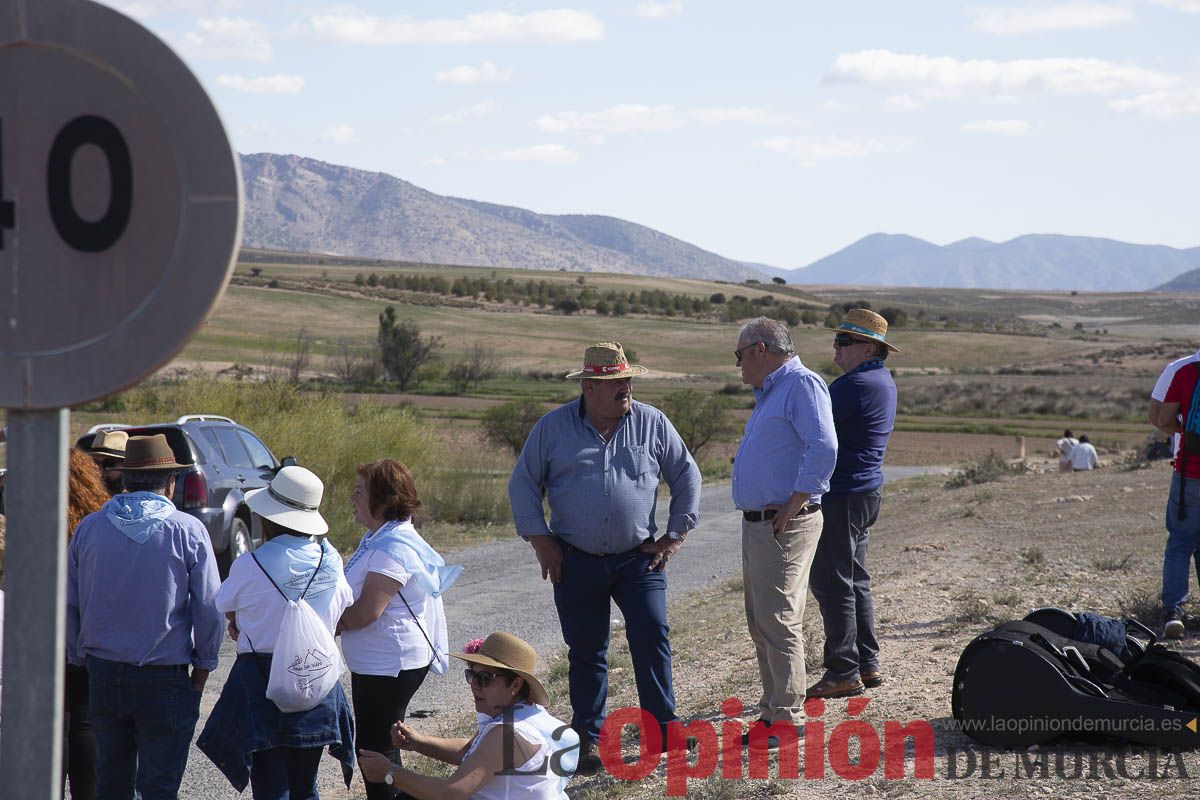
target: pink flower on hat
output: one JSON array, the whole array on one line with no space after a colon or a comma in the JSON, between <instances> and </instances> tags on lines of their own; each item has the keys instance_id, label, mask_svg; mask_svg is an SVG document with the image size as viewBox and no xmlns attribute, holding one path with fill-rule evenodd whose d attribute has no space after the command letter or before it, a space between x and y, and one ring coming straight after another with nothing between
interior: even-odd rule
<instances>
[{"instance_id":1,"label":"pink flower on hat","mask_svg":"<svg viewBox=\"0 0 1200 800\"><path fill-rule=\"evenodd\" d=\"M485 640L479 637L468 642L463 649L464 654L474 654L479 652Z\"/></svg>"}]
</instances>

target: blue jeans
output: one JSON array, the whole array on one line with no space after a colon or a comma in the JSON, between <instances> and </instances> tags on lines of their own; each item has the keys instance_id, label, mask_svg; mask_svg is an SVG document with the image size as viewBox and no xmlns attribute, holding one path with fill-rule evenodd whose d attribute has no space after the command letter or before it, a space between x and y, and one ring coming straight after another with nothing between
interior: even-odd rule
<instances>
[{"instance_id":1,"label":"blue jeans","mask_svg":"<svg viewBox=\"0 0 1200 800\"><path fill-rule=\"evenodd\" d=\"M626 635L633 664L640 705L662 724L676 720L666 613L666 573L647 569L653 557L636 550L614 555L598 556L565 546L561 581L554 585L554 596L564 640L568 647L568 676L573 728L578 732L582 741L597 741L604 721L608 687L607 655L610 637L611 602L615 601L625 620Z\"/></svg>"},{"instance_id":2,"label":"blue jeans","mask_svg":"<svg viewBox=\"0 0 1200 800\"><path fill-rule=\"evenodd\" d=\"M186 667L141 667L89 657L88 662L90 714L95 743L96 800L132 800L135 787L144 800L176 800L199 713L201 693L193 689Z\"/></svg>"},{"instance_id":3,"label":"blue jeans","mask_svg":"<svg viewBox=\"0 0 1200 800\"><path fill-rule=\"evenodd\" d=\"M810 588L819 605L825 629L824 662L827 677L836 681L858 680L861 671L877 671L879 647L874 630L873 601L866 561L870 529L877 520L881 503L881 491L875 490L858 493L827 493L822 497L823 525L810 576Z\"/></svg>"},{"instance_id":4,"label":"blue jeans","mask_svg":"<svg viewBox=\"0 0 1200 800\"><path fill-rule=\"evenodd\" d=\"M1195 560L1198 579L1200 581L1200 479L1190 478L1183 483L1184 519L1179 519L1179 504L1182 478L1178 472L1173 474L1165 520L1168 536L1164 552L1161 602L1165 612L1179 608L1187 598L1191 562Z\"/></svg>"},{"instance_id":5,"label":"blue jeans","mask_svg":"<svg viewBox=\"0 0 1200 800\"><path fill-rule=\"evenodd\" d=\"M318 800L316 780L323 747L303 748L278 747L253 753L251 772L251 787L254 800Z\"/></svg>"}]
</instances>

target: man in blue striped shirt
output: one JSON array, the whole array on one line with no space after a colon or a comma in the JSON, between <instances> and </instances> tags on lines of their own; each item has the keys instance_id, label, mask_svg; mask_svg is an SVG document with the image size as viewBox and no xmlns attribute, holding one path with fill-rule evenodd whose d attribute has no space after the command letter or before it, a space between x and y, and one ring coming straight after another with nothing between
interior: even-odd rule
<instances>
[{"instance_id":1,"label":"man in blue striped shirt","mask_svg":"<svg viewBox=\"0 0 1200 800\"><path fill-rule=\"evenodd\" d=\"M742 326L735 353L744 383L754 386L756 402L735 457L732 487L734 505L743 512L742 533L744 597L748 626L755 648L763 691L758 704L760 719L778 732L802 724L806 682L802 624L810 570L822 527L820 497L828 489L838 450L829 392L823 378L800 364L786 324L760 316Z\"/></svg>"},{"instance_id":2,"label":"man in blue striped shirt","mask_svg":"<svg viewBox=\"0 0 1200 800\"><path fill-rule=\"evenodd\" d=\"M607 657L612 600L623 613L641 706L663 725L676 719L666 615L666 565L698 521L701 474L673 425L661 411L632 399L632 377L648 372L643 366L629 364L620 343L602 343L586 349L583 369L565 377L581 380L581 397L543 416L533 428L513 470L508 489L517 533L532 543L544 577L551 580L564 640L569 648L569 691L573 711L572 726L581 737L580 773L594 772L600 765L592 750L604 722L608 683ZM671 498L666 534L656 539L655 507L660 479L670 486ZM547 523L542 505L543 492L548 496L551 520Z\"/></svg>"}]
</instances>

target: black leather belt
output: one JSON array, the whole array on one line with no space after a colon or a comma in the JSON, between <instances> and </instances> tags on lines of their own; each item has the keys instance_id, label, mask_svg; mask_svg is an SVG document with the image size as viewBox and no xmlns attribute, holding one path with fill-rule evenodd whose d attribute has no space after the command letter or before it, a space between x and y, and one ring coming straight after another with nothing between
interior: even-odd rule
<instances>
[{"instance_id":1,"label":"black leather belt","mask_svg":"<svg viewBox=\"0 0 1200 800\"><path fill-rule=\"evenodd\" d=\"M766 509L762 511L743 511L743 520L750 522L770 521L776 517L777 509ZM811 503L802 507L796 517L806 516L820 510L820 505Z\"/></svg>"}]
</instances>

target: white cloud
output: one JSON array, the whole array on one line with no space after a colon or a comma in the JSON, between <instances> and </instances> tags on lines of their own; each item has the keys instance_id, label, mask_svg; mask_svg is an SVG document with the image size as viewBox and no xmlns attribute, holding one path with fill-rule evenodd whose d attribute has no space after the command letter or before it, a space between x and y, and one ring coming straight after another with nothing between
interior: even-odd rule
<instances>
[{"instance_id":1,"label":"white cloud","mask_svg":"<svg viewBox=\"0 0 1200 800\"><path fill-rule=\"evenodd\" d=\"M1200 0L1150 0L1156 5L1186 13L1195 14L1200 13Z\"/></svg>"},{"instance_id":2,"label":"white cloud","mask_svg":"<svg viewBox=\"0 0 1200 800\"><path fill-rule=\"evenodd\" d=\"M470 65L460 65L448 70L436 72L434 77L437 82L441 83L464 84L483 84L504 82L510 79L512 75L512 69L499 68L494 62L486 61L477 67Z\"/></svg>"},{"instance_id":3,"label":"white cloud","mask_svg":"<svg viewBox=\"0 0 1200 800\"><path fill-rule=\"evenodd\" d=\"M1136 66L1089 58L1050 58L1003 61L987 60L962 60L957 58L897 53L885 50L868 50L839 55L822 80L828 84L860 84L885 89L913 89L923 98L977 94L1001 96L1041 92L1053 94L1113 94L1123 92L1144 92L1168 89L1178 84L1179 79L1172 75Z\"/></svg>"},{"instance_id":4,"label":"white cloud","mask_svg":"<svg viewBox=\"0 0 1200 800\"><path fill-rule=\"evenodd\" d=\"M493 101L485 101L463 109L445 114L435 118L434 122L442 124L456 124L469 120L483 118L493 113L497 107Z\"/></svg>"},{"instance_id":5,"label":"white cloud","mask_svg":"<svg viewBox=\"0 0 1200 800\"><path fill-rule=\"evenodd\" d=\"M795 158L805 165L810 166L822 161L841 159L858 159L881 153L898 152L911 149L911 143L903 140L882 138L852 139L829 136L824 138L810 137L775 137L762 140L758 143L760 147Z\"/></svg>"},{"instance_id":6,"label":"white cloud","mask_svg":"<svg viewBox=\"0 0 1200 800\"><path fill-rule=\"evenodd\" d=\"M1133 11L1126 5L1084 2L1020 7L983 7L970 10L974 17L971 29L997 35L1021 35L1073 30L1089 30L1122 25L1134 20Z\"/></svg>"},{"instance_id":7,"label":"white cloud","mask_svg":"<svg viewBox=\"0 0 1200 800\"><path fill-rule=\"evenodd\" d=\"M265 29L260 23L242 18L219 17L215 18L201 18L196 21L196 29L183 34L183 46L189 55L202 59L221 60L244 60L262 62L270 61L274 54Z\"/></svg>"},{"instance_id":8,"label":"white cloud","mask_svg":"<svg viewBox=\"0 0 1200 800\"><path fill-rule=\"evenodd\" d=\"M577 132L600 134L624 134L642 132L659 132L681 128L693 123L714 124L733 122L760 122L766 120L766 111L754 108L705 108L683 109L668 105L654 106L625 104L594 112L563 111L541 116L534 123L539 130L552 133Z\"/></svg>"},{"instance_id":9,"label":"white cloud","mask_svg":"<svg viewBox=\"0 0 1200 800\"><path fill-rule=\"evenodd\" d=\"M470 14L460 18L417 20L404 16L386 18L374 17L358 11L347 11L313 15L309 21L312 31L325 38L344 43L386 45L409 44L468 44L492 42L531 43L561 43L602 40L606 32L603 23L590 12L571 9L552 9L520 14L499 11Z\"/></svg>"},{"instance_id":10,"label":"white cloud","mask_svg":"<svg viewBox=\"0 0 1200 800\"><path fill-rule=\"evenodd\" d=\"M1126 113L1133 112L1156 118L1170 118L1179 116L1200 114L1200 86L1172 91L1162 91L1141 94L1131 98L1112 101L1108 104L1113 110Z\"/></svg>"},{"instance_id":11,"label":"white cloud","mask_svg":"<svg viewBox=\"0 0 1200 800\"><path fill-rule=\"evenodd\" d=\"M303 88L305 82L302 76L283 74L251 78L235 75L220 75L217 79L217 84L237 91L256 94L298 94Z\"/></svg>"},{"instance_id":12,"label":"white cloud","mask_svg":"<svg viewBox=\"0 0 1200 800\"><path fill-rule=\"evenodd\" d=\"M924 107L924 103L907 93L890 96L885 100L884 105L887 110L903 112L919 110Z\"/></svg>"},{"instance_id":13,"label":"white cloud","mask_svg":"<svg viewBox=\"0 0 1200 800\"><path fill-rule=\"evenodd\" d=\"M439 156L433 156L431 157L423 158L418 163L419 166L434 167L440 167L447 164L447 159Z\"/></svg>"},{"instance_id":14,"label":"white cloud","mask_svg":"<svg viewBox=\"0 0 1200 800\"><path fill-rule=\"evenodd\" d=\"M353 128L346 124L335 124L326 128L319 136L320 140L340 144L350 144L358 142L358 138Z\"/></svg>"},{"instance_id":15,"label":"white cloud","mask_svg":"<svg viewBox=\"0 0 1200 800\"><path fill-rule=\"evenodd\" d=\"M515 161L529 161L553 164L561 164L572 163L578 160L578 153L560 144L541 144L528 147L501 151L495 154L496 159Z\"/></svg>"},{"instance_id":16,"label":"white cloud","mask_svg":"<svg viewBox=\"0 0 1200 800\"><path fill-rule=\"evenodd\" d=\"M634 7L634 14L639 17L651 19L661 19L681 16L683 12L683 0L664 0L660 2L656 0L643 0Z\"/></svg>"},{"instance_id":17,"label":"white cloud","mask_svg":"<svg viewBox=\"0 0 1200 800\"><path fill-rule=\"evenodd\" d=\"M1005 120L987 120L965 123L960 128L965 132L999 134L1013 136L1023 135L1031 131L1031 125L1027 121L1015 119Z\"/></svg>"}]
</instances>

